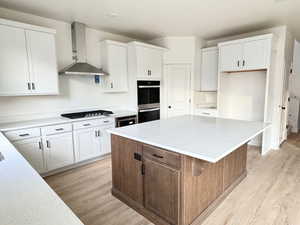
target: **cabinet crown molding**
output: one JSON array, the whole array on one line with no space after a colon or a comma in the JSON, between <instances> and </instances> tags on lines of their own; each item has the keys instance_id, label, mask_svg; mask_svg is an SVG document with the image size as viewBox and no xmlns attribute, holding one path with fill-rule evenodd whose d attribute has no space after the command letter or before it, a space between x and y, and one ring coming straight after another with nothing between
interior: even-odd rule
<instances>
[{"instance_id":1,"label":"cabinet crown molding","mask_svg":"<svg viewBox=\"0 0 300 225\"><path fill-rule=\"evenodd\" d=\"M219 47L232 44L247 42L252 41L259 40L272 39L274 35L272 34L264 34L266 35L261 35L249 37L247 38L237 39L235 40L222 42L218 44L218 48Z\"/></svg>"},{"instance_id":2,"label":"cabinet crown molding","mask_svg":"<svg viewBox=\"0 0 300 225\"><path fill-rule=\"evenodd\" d=\"M19 28L25 29L28 30L38 31L47 33L56 34L56 30L54 29L44 27L30 24L19 22L11 20L7 20L7 19L0 18L0 24L3 25Z\"/></svg>"}]
</instances>

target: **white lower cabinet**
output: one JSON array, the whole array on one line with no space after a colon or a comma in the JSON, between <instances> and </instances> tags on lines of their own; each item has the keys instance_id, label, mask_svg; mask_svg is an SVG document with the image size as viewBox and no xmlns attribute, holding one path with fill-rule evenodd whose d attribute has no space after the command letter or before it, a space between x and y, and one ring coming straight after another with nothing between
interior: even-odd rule
<instances>
[{"instance_id":1,"label":"white lower cabinet","mask_svg":"<svg viewBox=\"0 0 300 225\"><path fill-rule=\"evenodd\" d=\"M51 171L72 165L76 163L89 160L111 152L111 146L110 135L107 130L115 127L114 118L108 118L102 119L89 120L72 123L67 123L24 129L22 129L5 132L5 136L13 143L16 148L38 173L42 174L46 174Z\"/></svg>"},{"instance_id":2,"label":"white lower cabinet","mask_svg":"<svg viewBox=\"0 0 300 225\"><path fill-rule=\"evenodd\" d=\"M110 133L107 132L107 130L115 127L113 123L112 125L110 125L102 126L100 129L101 144L102 148L102 153L105 154L110 153L111 151L111 137Z\"/></svg>"},{"instance_id":3,"label":"white lower cabinet","mask_svg":"<svg viewBox=\"0 0 300 225\"><path fill-rule=\"evenodd\" d=\"M14 145L23 156L38 173L42 173L46 172L44 158L44 152L42 146L42 139L40 138L31 138L29 139L21 140L13 142Z\"/></svg>"},{"instance_id":4,"label":"white lower cabinet","mask_svg":"<svg viewBox=\"0 0 300 225\"><path fill-rule=\"evenodd\" d=\"M100 127L91 127L93 128L88 128L76 130L73 132L74 136L74 144L75 156L76 162L79 162L87 160L101 155L102 154L101 149L102 148L101 143L101 138L99 133L100 129Z\"/></svg>"},{"instance_id":5,"label":"white lower cabinet","mask_svg":"<svg viewBox=\"0 0 300 225\"><path fill-rule=\"evenodd\" d=\"M73 164L74 164L73 140L72 133L72 131L67 133L58 134L44 137L45 156L46 166L48 171L54 170L60 168Z\"/></svg>"}]
</instances>

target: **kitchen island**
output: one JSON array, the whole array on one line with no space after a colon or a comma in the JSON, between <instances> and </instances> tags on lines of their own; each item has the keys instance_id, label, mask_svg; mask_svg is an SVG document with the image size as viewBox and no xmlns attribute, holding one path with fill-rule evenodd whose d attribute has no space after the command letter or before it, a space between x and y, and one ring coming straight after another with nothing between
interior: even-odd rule
<instances>
[{"instance_id":1,"label":"kitchen island","mask_svg":"<svg viewBox=\"0 0 300 225\"><path fill-rule=\"evenodd\" d=\"M186 225L194 223L200 224L246 176L247 148L247 142L263 132L268 125L262 122L252 122L187 115L120 128L110 130L112 137L112 194L156 224L171 225L171 224Z\"/></svg>"}]
</instances>

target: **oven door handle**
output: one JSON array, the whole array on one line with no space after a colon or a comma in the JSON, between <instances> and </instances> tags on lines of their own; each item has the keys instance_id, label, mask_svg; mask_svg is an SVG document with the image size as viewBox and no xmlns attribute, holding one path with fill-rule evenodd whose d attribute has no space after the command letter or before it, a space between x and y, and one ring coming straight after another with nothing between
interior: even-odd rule
<instances>
[{"instance_id":1,"label":"oven door handle","mask_svg":"<svg viewBox=\"0 0 300 225\"><path fill-rule=\"evenodd\" d=\"M160 108L153 108L151 109L139 110L140 113L144 112L148 112L160 110Z\"/></svg>"},{"instance_id":2,"label":"oven door handle","mask_svg":"<svg viewBox=\"0 0 300 225\"><path fill-rule=\"evenodd\" d=\"M145 86L141 85L137 87L140 88L160 88L160 86L159 85Z\"/></svg>"}]
</instances>

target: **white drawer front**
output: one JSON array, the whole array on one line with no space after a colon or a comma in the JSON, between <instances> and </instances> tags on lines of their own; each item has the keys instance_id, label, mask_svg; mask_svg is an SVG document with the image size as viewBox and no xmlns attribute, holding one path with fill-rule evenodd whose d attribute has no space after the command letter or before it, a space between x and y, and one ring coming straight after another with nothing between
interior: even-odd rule
<instances>
[{"instance_id":1,"label":"white drawer front","mask_svg":"<svg viewBox=\"0 0 300 225\"><path fill-rule=\"evenodd\" d=\"M78 122L73 123L73 127L75 131L76 130L90 127L100 126L109 124L113 124L115 120L113 119L115 118L104 118L106 119L101 119L89 120Z\"/></svg>"},{"instance_id":2,"label":"white drawer front","mask_svg":"<svg viewBox=\"0 0 300 225\"><path fill-rule=\"evenodd\" d=\"M99 120L86 120L88 121L84 121L73 123L73 126L74 130L78 130L79 129L92 127L100 125L99 124Z\"/></svg>"},{"instance_id":3,"label":"white drawer front","mask_svg":"<svg viewBox=\"0 0 300 225\"><path fill-rule=\"evenodd\" d=\"M61 125L56 125L44 127L42 127L42 135L49 135L61 133L67 132L71 132L72 130L72 124L59 124Z\"/></svg>"},{"instance_id":4,"label":"white drawer front","mask_svg":"<svg viewBox=\"0 0 300 225\"><path fill-rule=\"evenodd\" d=\"M13 131L6 132L5 135L10 141L15 141L30 138L37 137L41 136L40 128L31 128L29 129L25 129Z\"/></svg>"},{"instance_id":5,"label":"white drawer front","mask_svg":"<svg viewBox=\"0 0 300 225\"><path fill-rule=\"evenodd\" d=\"M99 120L100 124L98 125L103 125L114 124L115 123L115 119L113 118L105 118L107 119L103 119Z\"/></svg>"}]
</instances>

